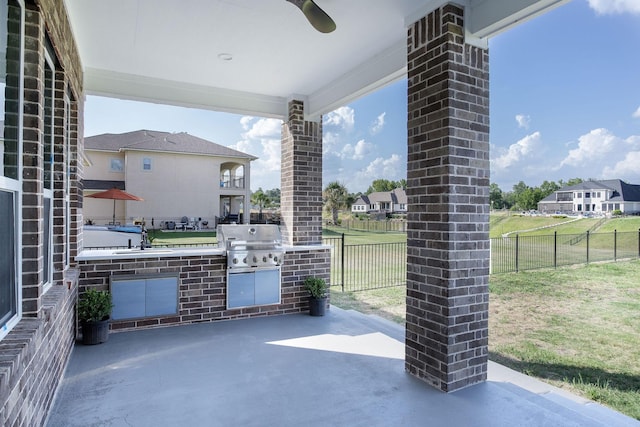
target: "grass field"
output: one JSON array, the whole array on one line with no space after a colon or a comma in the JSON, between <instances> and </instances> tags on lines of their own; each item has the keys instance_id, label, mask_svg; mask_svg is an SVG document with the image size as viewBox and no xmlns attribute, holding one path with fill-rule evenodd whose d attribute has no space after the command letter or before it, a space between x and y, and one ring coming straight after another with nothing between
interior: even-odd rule
<instances>
[{"instance_id":1,"label":"grass field","mask_svg":"<svg viewBox=\"0 0 640 427\"><path fill-rule=\"evenodd\" d=\"M149 230L149 236L152 241L153 246L189 245L202 245L209 244L213 245L217 244L216 231L173 231Z\"/></svg>"}]
</instances>

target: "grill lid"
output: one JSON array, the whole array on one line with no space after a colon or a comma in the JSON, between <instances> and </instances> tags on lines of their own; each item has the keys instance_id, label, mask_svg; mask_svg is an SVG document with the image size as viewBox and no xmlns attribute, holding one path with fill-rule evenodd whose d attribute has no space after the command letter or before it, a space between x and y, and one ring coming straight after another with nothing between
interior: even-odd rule
<instances>
[{"instance_id":1,"label":"grill lid","mask_svg":"<svg viewBox=\"0 0 640 427\"><path fill-rule=\"evenodd\" d=\"M282 247L282 239L279 227L273 224L254 224L250 225L246 224L222 224L217 226L217 233L218 245L228 250L265 250Z\"/></svg>"}]
</instances>

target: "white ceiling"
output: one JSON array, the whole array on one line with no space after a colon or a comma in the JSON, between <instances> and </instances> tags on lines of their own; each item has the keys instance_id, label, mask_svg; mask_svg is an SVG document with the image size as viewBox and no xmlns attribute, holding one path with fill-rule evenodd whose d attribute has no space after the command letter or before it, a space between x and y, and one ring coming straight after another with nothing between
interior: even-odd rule
<instances>
[{"instance_id":1,"label":"white ceiling","mask_svg":"<svg viewBox=\"0 0 640 427\"><path fill-rule=\"evenodd\" d=\"M316 0L317 4L335 20L338 29L330 34L319 33L311 26L298 8L284 0L65 0L85 71L85 91L91 94L270 117L285 117L287 100L294 98L304 100L307 117L315 118L404 76L406 72L406 26L446 1L442 0ZM488 37L521 20L526 19L569 0L464 0L457 3L467 3L468 40L485 45ZM231 60L220 59L224 55L231 55Z\"/></svg>"}]
</instances>

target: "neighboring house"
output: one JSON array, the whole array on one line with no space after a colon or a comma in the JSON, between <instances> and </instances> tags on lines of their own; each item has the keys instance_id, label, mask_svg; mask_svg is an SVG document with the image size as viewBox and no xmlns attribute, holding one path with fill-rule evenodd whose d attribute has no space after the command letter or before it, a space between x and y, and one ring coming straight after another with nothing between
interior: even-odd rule
<instances>
[{"instance_id":1,"label":"neighboring house","mask_svg":"<svg viewBox=\"0 0 640 427\"><path fill-rule=\"evenodd\" d=\"M84 187L84 217L98 224L112 222L113 200L86 198L89 194L115 187L143 198L142 202L116 201L116 221L128 224L143 218L149 228L152 217L157 228L171 221L179 222L184 216L214 228L217 220L230 217L237 220L244 207L249 207L250 193L249 179L250 173L250 163L255 157L185 133L171 133L147 130L140 130L121 134L104 134L85 138L85 154L90 164L85 168ZM248 221L249 217L245 215L243 219Z\"/></svg>"},{"instance_id":2,"label":"neighboring house","mask_svg":"<svg viewBox=\"0 0 640 427\"><path fill-rule=\"evenodd\" d=\"M401 188L397 188L387 192L375 192L368 195L362 195L358 197L351 207L352 213L387 213L391 214L407 212L407 198L405 190Z\"/></svg>"},{"instance_id":3,"label":"neighboring house","mask_svg":"<svg viewBox=\"0 0 640 427\"><path fill-rule=\"evenodd\" d=\"M597 181L587 181L560 189L539 202L538 207L539 212L548 213L558 212L565 213L584 213L588 212L603 213L609 213L618 210L626 214L640 214L640 185L629 184L619 179Z\"/></svg>"}]
</instances>

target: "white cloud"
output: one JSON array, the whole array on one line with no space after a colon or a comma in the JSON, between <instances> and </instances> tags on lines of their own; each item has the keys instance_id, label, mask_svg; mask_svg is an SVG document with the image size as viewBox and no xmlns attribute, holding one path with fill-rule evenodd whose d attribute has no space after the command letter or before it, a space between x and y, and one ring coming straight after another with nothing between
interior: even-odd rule
<instances>
[{"instance_id":1,"label":"white cloud","mask_svg":"<svg viewBox=\"0 0 640 427\"><path fill-rule=\"evenodd\" d=\"M240 120L241 126L242 126L244 130L248 130L252 121L256 119L255 117L251 116L243 116Z\"/></svg>"},{"instance_id":2,"label":"white cloud","mask_svg":"<svg viewBox=\"0 0 640 427\"><path fill-rule=\"evenodd\" d=\"M517 121L518 125L518 127L526 129L528 129L530 124L530 116L521 114L519 114L515 116L515 120Z\"/></svg>"},{"instance_id":3,"label":"white cloud","mask_svg":"<svg viewBox=\"0 0 640 427\"><path fill-rule=\"evenodd\" d=\"M323 126L333 126L341 128L342 130L349 131L353 128L355 121L355 113L352 107L341 107L323 116Z\"/></svg>"},{"instance_id":4,"label":"white cloud","mask_svg":"<svg viewBox=\"0 0 640 427\"><path fill-rule=\"evenodd\" d=\"M614 14L618 13L620 14L625 13L640 14L640 1L636 0L588 0L589 6L599 14Z\"/></svg>"},{"instance_id":5,"label":"white cloud","mask_svg":"<svg viewBox=\"0 0 640 427\"><path fill-rule=\"evenodd\" d=\"M372 124L370 129L370 133L373 135L377 134L383 130L385 122L385 118L386 112L382 112L376 119Z\"/></svg>"},{"instance_id":6,"label":"white cloud","mask_svg":"<svg viewBox=\"0 0 640 427\"><path fill-rule=\"evenodd\" d=\"M258 119L254 117L245 116L240 119L241 126L247 131L241 134L241 139L231 148L250 154L254 155L259 158L251 163L251 187L254 191L259 187L265 189L280 188L281 152L281 130L282 120L276 119L262 118Z\"/></svg>"},{"instance_id":7,"label":"white cloud","mask_svg":"<svg viewBox=\"0 0 640 427\"><path fill-rule=\"evenodd\" d=\"M393 180L397 176L399 171L403 165L401 163L401 157L397 154L392 154L390 158L386 159L379 157L374 160L362 171L358 174L370 178L381 178Z\"/></svg>"},{"instance_id":8,"label":"white cloud","mask_svg":"<svg viewBox=\"0 0 640 427\"><path fill-rule=\"evenodd\" d=\"M638 108L632 115L633 118L640 118L640 105Z\"/></svg>"},{"instance_id":9,"label":"white cloud","mask_svg":"<svg viewBox=\"0 0 640 427\"><path fill-rule=\"evenodd\" d=\"M368 143L364 140L359 140L354 146L350 144L345 145L340 153L340 158L345 159L360 160L364 158L365 155L369 153L371 148L372 144Z\"/></svg>"},{"instance_id":10,"label":"white cloud","mask_svg":"<svg viewBox=\"0 0 640 427\"><path fill-rule=\"evenodd\" d=\"M603 178L622 179L634 183L640 182L640 170L637 165L640 165L640 151L632 151L627 153L624 159L618 162L612 167L605 167L603 170Z\"/></svg>"},{"instance_id":11,"label":"white cloud","mask_svg":"<svg viewBox=\"0 0 640 427\"><path fill-rule=\"evenodd\" d=\"M251 127L242 136L245 138L253 139L262 138L274 138L281 139L281 134L282 122L280 119L262 118L253 123ZM241 120L241 125L246 126L243 122L244 116Z\"/></svg>"},{"instance_id":12,"label":"white cloud","mask_svg":"<svg viewBox=\"0 0 640 427\"><path fill-rule=\"evenodd\" d=\"M621 147L624 141L620 138L615 136L609 130L602 128L591 130L588 134L580 136L578 140L578 148L572 149L560 164L561 167L566 165L571 166L576 166L587 165L593 160L601 159L608 154Z\"/></svg>"},{"instance_id":13,"label":"white cloud","mask_svg":"<svg viewBox=\"0 0 640 427\"><path fill-rule=\"evenodd\" d=\"M539 131L527 136L513 144L503 153L492 160L492 167L498 169L504 169L508 168L532 155L534 155L541 145L541 136Z\"/></svg>"}]
</instances>

